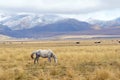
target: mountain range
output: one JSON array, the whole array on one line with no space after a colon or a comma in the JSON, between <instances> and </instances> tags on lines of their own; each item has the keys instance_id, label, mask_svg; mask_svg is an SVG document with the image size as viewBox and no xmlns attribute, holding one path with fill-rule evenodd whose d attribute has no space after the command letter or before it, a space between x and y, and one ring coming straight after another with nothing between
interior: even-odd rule
<instances>
[{"instance_id":1,"label":"mountain range","mask_svg":"<svg viewBox=\"0 0 120 80\"><path fill-rule=\"evenodd\" d=\"M120 17L112 20L107 21L95 20L93 19L89 20L89 23L94 25L98 25L100 27L105 29L109 28L113 29L116 28L120 28Z\"/></svg>"},{"instance_id":2,"label":"mountain range","mask_svg":"<svg viewBox=\"0 0 120 80\"><path fill-rule=\"evenodd\" d=\"M120 18L119 18L112 20L106 21L102 21L98 20L90 19L87 21L81 21L76 19L70 18L64 18L60 16L56 15L52 15L32 14L20 14L10 15L0 14L0 34L12 37L19 38L41 38L55 36L60 35L73 34L84 35L88 35L95 34L93 35L103 34L116 35L120 35Z\"/></svg>"}]
</instances>

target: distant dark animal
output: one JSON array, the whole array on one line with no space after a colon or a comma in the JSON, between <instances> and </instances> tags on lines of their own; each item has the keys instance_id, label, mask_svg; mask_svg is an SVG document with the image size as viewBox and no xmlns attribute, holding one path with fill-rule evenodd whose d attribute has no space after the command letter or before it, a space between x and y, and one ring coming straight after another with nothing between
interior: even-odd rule
<instances>
[{"instance_id":1,"label":"distant dark animal","mask_svg":"<svg viewBox=\"0 0 120 80\"><path fill-rule=\"evenodd\" d=\"M76 44L80 44L80 42L76 42Z\"/></svg>"},{"instance_id":2,"label":"distant dark animal","mask_svg":"<svg viewBox=\"0 0 120 80\"><path fill-rule=\"evenodd\" d=\"M31 55L31 58L34 59L34 65L37 61L38 64L39 57L46 58L48 58L48 61L51 62L51 58L53 58L55 63L57 63L57 59L56 55L51 51L53 50L48 49L50 50L40 50L42 49L34 51ZM36 57L35 58L33 57L35 53Z\"/></svg>"},{"instance_id":3,"label":"distant dark animal","mask_svg":"<svg viewBox=\"0 0 120 80\"><path fill-rule=\"evenodd\" d=\"M99 41L97 42L93 42L96 44L100 44L102 42Z\"/></svg>"},{"instance_id":4,"label":"distant dark animal","mask_svg":"<svg viewBox=\"0 0 120 80\"><path fill-rule=\"evenodd\" d=\"M120 43L120 41L117 42Z\"/></svg>"},{"instance_id":5,"label":"distant dark animal","mask_svg":"<svg viewBox=\"0 0 120 80\"><path fill-rule=\"evenodd\" d=\"M120 42L119 40L116 40L119 44Z\"/></svg>"}]
</instances>

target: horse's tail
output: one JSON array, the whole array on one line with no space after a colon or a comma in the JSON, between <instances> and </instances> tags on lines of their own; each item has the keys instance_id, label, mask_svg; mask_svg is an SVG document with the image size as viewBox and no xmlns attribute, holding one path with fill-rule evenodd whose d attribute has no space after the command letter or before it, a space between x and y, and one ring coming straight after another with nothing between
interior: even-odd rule
<instances>
[{"instance_id":1,"label":"horse's tail","mask_svg":"<svg viewBox=\"0 0 120 80\"><path fill-rule=\"evenodd\" d=\"M35 53L34 51L31 55L31 58L34 59L34 55Z\"/></svg>"}]
</instances>

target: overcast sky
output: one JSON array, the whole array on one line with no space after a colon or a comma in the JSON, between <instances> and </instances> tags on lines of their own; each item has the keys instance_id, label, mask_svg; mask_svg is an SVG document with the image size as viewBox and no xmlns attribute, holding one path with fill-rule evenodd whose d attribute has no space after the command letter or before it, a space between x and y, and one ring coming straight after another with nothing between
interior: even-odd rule
<instances>
[{"instance_id":1,"label":"overcast sky","mask_svg":"<svg viewBox=\"0 0 120 80\"><path fill-rule=\"evenodd\" d=\"M106 20L113 19L117 17L120 17L120 0L0 0L0 12L14 13L25 12L30 13L34 13L51 14L61 14L62 16L69 17L73 17L77 18L81 20L83 19L84 20L88 18L92 18L97 19Z\"/></svg>"}]
</instances>

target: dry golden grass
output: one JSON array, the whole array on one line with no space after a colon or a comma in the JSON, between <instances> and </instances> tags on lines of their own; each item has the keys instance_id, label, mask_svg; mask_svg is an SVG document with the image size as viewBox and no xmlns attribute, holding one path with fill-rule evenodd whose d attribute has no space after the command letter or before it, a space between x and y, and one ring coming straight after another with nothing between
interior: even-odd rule
<instances>
[{"instance_id":1,"label":"dry golden grass","mask_svg":"<svg viewBox=\"0 0 120 80\"><path fill-rule=\"evenodd\" d=\"M0 80L120 80L120 44L115 41L107 40L102 40L102 43L100 44L94 44L94 41L96 40L87 40L85 41L80 41L80 44L75 44L75 41L57 41L31 42L18 42L4 43L0 43ZM31 52L38 49L50 49L54 51L58 58L58 64L53 63L55 62L50 63L45 59L41 58L39 61L39 64L33 64L33 60L30 57Z\"/></svg>"}]
</instances>

